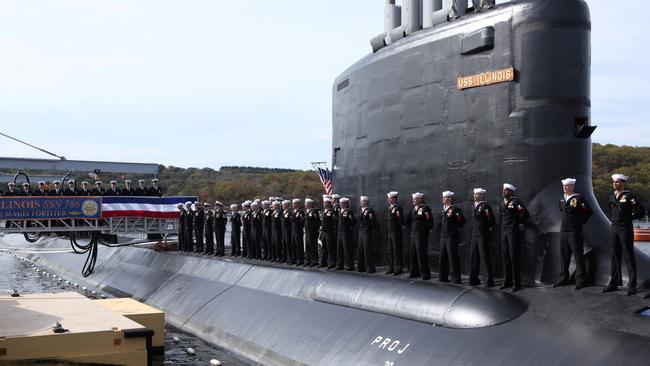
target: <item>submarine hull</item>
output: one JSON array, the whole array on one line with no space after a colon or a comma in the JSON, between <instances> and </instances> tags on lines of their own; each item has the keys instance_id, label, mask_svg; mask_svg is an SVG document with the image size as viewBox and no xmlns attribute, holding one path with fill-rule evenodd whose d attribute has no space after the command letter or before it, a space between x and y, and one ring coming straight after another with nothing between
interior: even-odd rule
<instances>
[{"instance_id":1,"label":"submarine hull","mask_svg":"<svg viewBox=\"0 0 650 366\"><path fill-rule=\"evenodd\" d=\"M276 266L234 259L230 260L130 247L100 249L96 270L89 278L82 278L79 271L86 257L58 250L69 245L65 240L45 239L20 255L34 261L37 266L93 290L132 297L165 311L167 322L263 365L519 365L543 364L554 365L586 364L593 365L629 364L646 364L650 356L650 339L646 319L637 318L630 312L618 317L627 324L639 323L633 332L620 332L601 317L593 325L570 312L566 314L574 323L568 328L565 321L549 319L543 306L529 305L522 297L494 291L375 276ZM611 299L612 312L637 306L643 301L619 296L603 296L594 294L586 301L592 304L603 299ZM0 238L1 245L20 248L24 245L19 235ZM553 290L544 297L565 298L573 295ZM539 293L540 289L525 289L523 293Z\"/></svg>"},{"instance_id":2,"label":"submarine hull","mask_svg":"<svg viewBox=\"0 0 650 366\"><path fill-rule=\"evenodd\" d=\"M369 196L375 209L386 214L386 192L393 190L401 192L400 202L405 209L410 209L410 193L422 191L435 212L441 212L441 192L448 190L456 192L456 202L469 218L473 210L472 193L475 186L487 189L487 200L498 212L501 201L501 187L506 181L518 187L517 194L527 205L531 213L522 250L522 278L528 282L555 282L560 275L559 234L561 216L558 203L562 196L561 178L577 177L576 191L583 194L595 211L585 228L586 256L592 283L604 284L609 279L611 248L609 237L610 223L597 204L592 188L591 171L590 56L590 19L587 4L580 0L535 0L505 3L490 11L468 15L452 22L412 34L360 60L336 79L333 90L333 143L334 191L355 200L362 195ZM514 80L466 89L458 78L490 72L514 67ZM460 247L462 273L469 273L471 223L465 226ZM492 236L493 266L501 273L499 229ZM640 278L648 278L650 266L647 256L637 251ZM436 267L439 232L430 235L431 263ZM379 248L381 259L386 257L387 248Z\"/></svg>"}]
</instances>

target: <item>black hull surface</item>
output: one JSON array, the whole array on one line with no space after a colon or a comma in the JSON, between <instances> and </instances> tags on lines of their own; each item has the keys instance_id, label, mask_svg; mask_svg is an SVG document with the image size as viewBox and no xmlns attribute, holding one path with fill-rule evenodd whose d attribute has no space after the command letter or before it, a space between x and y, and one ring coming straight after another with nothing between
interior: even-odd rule
<instances>
[{"instance_id":1,"label":"black hull surface","mask_svg":"<svg viewBox=\"0 0 650 366\"><path fill-rule=\"evenodd\" d=\"M650 333L646 319L638 318L632 313L644 303L638 298L544 289L526 289L518 296L496 291L366 275L272 266L257 262L211 258L170 252L160 253L140 248L100 248L96 271L88 278L81 278L79 271L85 259L84 255L47 252L55 248L65 248L68 243L64 240L49 239L40 241L29 253L18 254L33 260L41 270L47 270L91 290L133 297L165 311L168 322L229 350L266 365L527 365L645 365L650 357ZM0 238L2 246L23 247L22 236ZM582 310L550 309L557 302L586 305ZM588 306L600 309L605 305L611 312L589 320ZM526 303L527 294L538 296L536 302ZM553 312L563 312L556 318Z\"/></svg>"},{"instance_id":2,"label":"black hull surface","mask_svg":"<svg viewBox=\"0 0 650 366\"><path fill-rule=\"evenodd\" d=\"M609 220L599 209L592 189L591 172L591 138L576 133L583 125L583 133L590 128L590 19L587 4L581 0L532 0L513 2L439 26L414 33L360 60L337 78L333 92L333 143L334 191L355 200L361 195L368 195L379 213L385 213L387 191L395 190L401 193L400 202L408 210L412 192L423 192L434 211L440 211L441 191L455 190L458 204L471 217L473 187L488 189L487 199L498 211L502 183L510 182L519 188L517 194L529 207L532 217L526 229L522 263L524 281L555 282L559 275L559 242L561 179L572 176L578 179L576 190L584 195L596 212L586 227L587 258L593 283L604 284L609 278L610 264ZM510 67L516 70L515 81L462 90L457 89L457 78ZM494 48L465 54L476 44L476 34L489 33L494 29ZM640 279L650 278L648 257L637 251ZM462 272L467 274L469 265L469 245L461 244ZM499 269L499 235L496 229L493 240L494 265ZM436 253L439 234L430 235L430 249ZM466 226L463 238L469 240L471 224ZM386 257L386 248L380 248L382 258Z\"/></svg>"}]
</instances>

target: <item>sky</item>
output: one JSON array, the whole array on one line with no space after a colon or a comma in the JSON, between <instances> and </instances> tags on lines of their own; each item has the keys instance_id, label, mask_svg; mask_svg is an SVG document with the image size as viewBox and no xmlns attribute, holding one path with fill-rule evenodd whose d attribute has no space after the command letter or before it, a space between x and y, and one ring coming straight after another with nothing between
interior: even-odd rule
<instances>
[{"instance_id":1,"label":"sky","mask_svg":"<svg viewBox=\"0 0 650 366\"><path fill-rule=\"evenodd\" d=\"M264 0L215 1L211 0L166 1L162 0L60 0L54 1L0 0L0 131L71 159L157 163L185 167L212 167L235 165L309 169L311 161L329 161L331 157L331 92L333 79L356 61L370 52L369 39L383 30L383 0L272 1ZM592 137L595 142L650 147L650 126L646 108L650 104L647 39L650 2L589 0L592 18L592 122L599 127ZM0 156L52 158L36 150L0 137ZM635 10L625 15L622 3Z\"/></svg>"}]
</instances>

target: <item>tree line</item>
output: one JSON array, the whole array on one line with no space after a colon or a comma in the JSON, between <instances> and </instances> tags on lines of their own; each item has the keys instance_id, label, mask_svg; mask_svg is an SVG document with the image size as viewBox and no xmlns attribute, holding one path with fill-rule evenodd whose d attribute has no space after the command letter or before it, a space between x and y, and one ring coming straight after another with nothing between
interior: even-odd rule
<instances>
[{"instance_id":1,"label":"tree line","mask_svg":"<svg viewBox=\"0 0 650 366\"><path fill-rule=\"evenodd\" d=\"M324 191L316 173L312 171L229 166L216 170L208 168L191 168L167 167L161 165L159 176L167 195L198 195L201 200L213 201L217 199L227 204L257 197L263 198L275 195L285 198L304 197L319 198ZM606 213L611 193L611 173L618 172L630 176L628 188L635 192L645 205L650 199L650 148L598 144L593 143L593 188L600 205Z\"/></svg>"},{"instance_id":2,"label":"tree line","mask_svg":"<svg viewBox=\"0 0 650 366\"><path fill-rule=\"evenodd\" d=\"M167 196L198 196L201 200L208 201L220 200L225 204L240 203L247 199L256 198L265 198L276 195L285 198L299 197L300 198L311 197L319 201L323 193L323 189L317 174L311 171L240 166L224 166L217 170L209 168L184 168L160 165L158 176ZM611 182L611 174L615 172L624 174L630 177L627 187L635 192L645 206L650 209L650 148L646 147L619 146L609 144L605 145L594 143L592 174L594 191L600 207L607 213L612 191ZM99 177L106 185L110 179L118 179L121 187L125 179L131 179L136 187L138 179L143 177L136 175L124 175L110 176L106 173ZM57 172L33 171L28 174L50 174L56 176ZM92 181L91 177L76 174L75 179ZM1 169L0 173L11 175L16 172Z\"/></svg>"}]
</instances>

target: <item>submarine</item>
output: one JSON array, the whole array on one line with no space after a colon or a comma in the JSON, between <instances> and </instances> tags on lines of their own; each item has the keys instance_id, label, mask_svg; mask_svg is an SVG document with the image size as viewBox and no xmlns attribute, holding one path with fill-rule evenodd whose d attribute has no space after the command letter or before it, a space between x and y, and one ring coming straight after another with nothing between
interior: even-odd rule
<instances>
[{"instance_id":1,"label":"submarine","mask_svg":"<svg viewBox=\"0 0 650 366\"><path fill-rule=\"evenodd\" d=\"M456 203L466 214L473 210L472 189L479 186L487 190L486 199L495 209L502 205L501 188L506 181L518 187L516 194L528 207L530 214L521 255L522 281L530 283L555 283L560 273L559 235L561 219L558 203L562 195L561 180L569 176L577 179L576 192L581 193L595 212L584 228L586 255L591 283L603 285L609 280L611 254L610 221L599 208L592 187L591 135L595 129L590 112L591 49L590 44L591 23L586 1L568 0L511 1L477 13L471 7L466 14L451 21L447 20L452 2L404 0L403 8L388 0L385 11L385 31L371 40L373 52L350 67L337 78L333 87L333 161L335 191L357 200L360 195L370 196L379 215L386 213L385 194L393 189L409 199L412 192L424 192L433 211L441 210L441 193L448 190L456 192ZM650 279L650 258L636 248L639 279ZM435 267L439 260L436 254L439 234L430 236L431 263ZM469 245L461 245L459 249L464 273L469 269ZM494 253L500 253L500 237L497 229L492 240ZM493 268L503 268L497 255L493 255ZM465 241L470 239L471 225L465 225ZM402 207L411 207L410 201L401 200Z\"/></svg>"},{"instance_id":2,"label":"submarine","mask_svg":"<svg viewBox=\"0 0 650 366\"><path fill-rule=\"evenodd\" d=\"M263 365L613 365L647 365L650 358L650 306L640 296L602 295L595 288L576 291L548 287L559 275L559 219L560 179L571 176L578 179L577 191L583 194L595 211L586 228L589 272L594 285L605 283L609 272L608 218L598 208L591 186L591 134L595 128L590 118L590 22L588 5L582 0L514 0L475 13L473 8L452 9L452 1L405 0L401 7L388 0L384 31L371 40L372 53L351 66L333 81L333 153L334 191L352 198L367 195L380 215L386 192L397 189L403 198L416 191L424 192L433 209L442 190L455 190L461 207L467 208L472 187L486 187L490 203L497 207L501 184L507 181L519 187L518 196L527 203L532 217L526 228L522 265L525 288L515 294L488 289L386 276L294 267L233 257L213 258L188 253L158 252L138 247L102 247L95 252L97 267L85 278L80 273L86 257L61 251L70 244L58 237L41 238L25 250L22 236L5 234L0 243L36 265L95 290L133 298L163 310L169 323ZM638 251L639 278L648 278L648 258ZM431 262L436 267L437 235L433 233L430 244ZM500 269L497 233L493 235L495 268ZM461 245L461 257L468 258L467 248ZM377 255L385 257L384 247Z\"/></svg>"}]
</instances>

